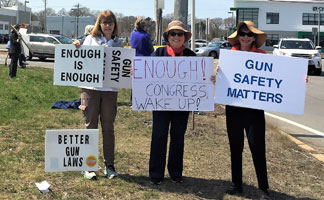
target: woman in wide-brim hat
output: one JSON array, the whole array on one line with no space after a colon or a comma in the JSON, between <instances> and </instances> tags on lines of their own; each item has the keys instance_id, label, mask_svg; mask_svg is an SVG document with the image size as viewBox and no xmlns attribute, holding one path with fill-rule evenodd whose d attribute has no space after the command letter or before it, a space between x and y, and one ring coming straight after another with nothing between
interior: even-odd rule
<instances>
[{"instance_id":1,"label":"woman in wide-brim hat","mask_svg":"<svg viewBox=\"0 0 324 200\"><path fill-rule=\"evenodd\" d=\"M242 180L242 156L244 141L244 130L245 130L252 156L257 177L259 189L263 192L263 197L269 197L268 189L269 187L268 182L266 162L265 139L265 122L264 111L255 109L231 106L227 105L226 108L226 123L231 155L231 159L232 185L227 189L226 193L231 194L243 193ZM258 48L262 46L266 39L266 33L256 28L253 22L249 21L243 21L238 24L237 31L228 37L228 41L233 45L232 50L246 51L260 53L267 53L263 50ZM234 66L219 66L222 67L236 67Z\"/></svg>"},{"instance_id":2,"label":"woman in wide-brim hat","mask_svg":"<svg viewBox=\"0 0 324 200\"><path fill-rule=\"evenodd\" d=\"M170 139L168 163L167 166L169 174L172 180L177 183L183 182L182 174L183 168L184 138L187 126L189 111L153 111L153 122L151 146L149 168L150 183L156 185L161 184L164 178L166 161L167 144L169 129L170 131ZM197 56L194 52L184 46L184 42L189 40L191 33L185 29L184 24L179 21L171 21L163 34L164 39L168 44L164 47L158 48L151 56L173 56L171 57L180 56Z\"/></svg>"},{"instance_id":3,"label":"woman in wide-brim hat","mask_svg":"<svg viewBox=\"0 0 324 200\"><path fill-rule=\"evenodd\" d=\"M253 38L253 42L251 44L251 48L254 44L256 48L260 48L264 43L266 41L267 35L266 33L256 28L254 23L251 21L243 21L239 23L237 27L237 31L236 31L228 37L228 41L230 42L232 46L241 45L242 45L242 42L240 42L240 39L244 37L245 35L242 36L242 32L250 32L251 34L246 36Z\"/></svg>"}]
</instances>

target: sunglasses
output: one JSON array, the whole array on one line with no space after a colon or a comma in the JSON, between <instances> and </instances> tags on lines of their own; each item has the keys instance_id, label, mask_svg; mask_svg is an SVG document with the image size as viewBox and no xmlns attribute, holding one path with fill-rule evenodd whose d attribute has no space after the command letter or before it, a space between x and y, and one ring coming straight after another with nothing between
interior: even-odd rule
<instances>
[{"instance_id":1,"label":"sunglasses","mask_svg":"<svg viewBox=\"0 0 324 200\"><path fill-rule=\"evenodd\" d=\"M243 36L242 37L247 35L249 37L253 37L256 35L252 32L247 32L249 33L239 31L238 34L239 36Z\"/></svg>"},{"instance_id":2,"label":"sunglasses","mask_svg":"<svg viewBox=\"0 0 324 200\"><path fill-rule=\"evenodd\" d=\"M114 22L112 21L105 21L100 23L103 25L108 26L109 25L110 26L114 25Z\"/></svg>"},{"instance_id":3,"label":"sunglasses","mask_svg":"<svg viewBox=\"0 0 324 200\"><path fill-rule=\"evenodd\" d=\"M182 32L177 32L179 33L174 32L170 32L169 35L173 36L173 37L177 35L180 37L184 36L184 33Z\"/></svg>"}]
</instances>

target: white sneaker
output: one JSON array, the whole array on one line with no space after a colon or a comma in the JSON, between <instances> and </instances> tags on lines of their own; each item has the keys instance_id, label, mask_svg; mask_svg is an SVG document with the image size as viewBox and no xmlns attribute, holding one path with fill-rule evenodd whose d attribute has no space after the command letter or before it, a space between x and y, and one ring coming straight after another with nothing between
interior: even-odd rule
<instances>
[{"instance_id":1,"label":"white sneaker","mask_svg":"<svg viewBox=\"0 0 324 200\"><path fill-rule=\"evenodd\" d=\"M110 165L112 166L105 167L104 173L106 176L106 178L111 179L116 178L114 177L118 177L118 174L115 169L114 166Z\"/></svg>"},{"instance_id":2,"label":"white sneaker","mask_svg":"<svg viewBox=\"0 0 324 200\"><path fill-rule=\"evenodd\" d=\"M95 172L91 171L82 171L81 173L85 179L93 180L97 180L97 176L96 176Z\"/></svg>"}]
</instances>

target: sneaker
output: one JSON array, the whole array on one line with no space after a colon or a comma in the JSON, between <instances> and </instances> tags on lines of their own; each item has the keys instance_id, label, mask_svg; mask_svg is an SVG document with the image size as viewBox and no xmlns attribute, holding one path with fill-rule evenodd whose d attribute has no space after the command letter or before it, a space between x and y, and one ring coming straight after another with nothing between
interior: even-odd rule
<instances>
[{"instance_id":1,"label":"sneaker","mask_svg":"<svg viewBox=\"0 0 324 200\"><path fill-rule=\"evenodd\" d=\"M93 180L97 180L97 176L96 176L95 172L91 171L85 171L81 172L81 173L85 179Z\"/></svg>"},{"instance_id":2,"label":"sneaker","mask_svg":"<svg viewBox=\"0 0 324 200\"><path fill-rule=\"evenodd\" d=\"M160 185L162 183L162 179L160 178L150 178L150 183L153 185Z\"/></svg>"},{"instance_id":3,"label":"sneaker","mask_svg":"<svg viewBox=\"0 0 324 200\"><path fill-rule=\"evenodd\" d=\"M118 174L115 169L113 165L109 165L111 166L106 167L104 171L104 173L106 176L106 178L111 179L116 178L114 177L118 177Z\"/></svg>"},{"instance_id":4,"label":"sneaker","mask_svg":"<svg viewBox=\"0 0 324 200\"><path fill-rule=\"evenodd\" d=\"M183 178L181 177L172 177L172 181L175 183L183 183Z\"/></svg>"},{"instance_id":5,"label":"sneaker","mask_svg":"<svg viewBox=\"0 0 324 200\"><path fill-rule=\"evenodd\" d=\"M232 195L237 194L239 194L243 192L243 189L241 185L240 187L233 185L231 185L226 191L225 193L228 194Z\"/></svg>"}]
</instances>

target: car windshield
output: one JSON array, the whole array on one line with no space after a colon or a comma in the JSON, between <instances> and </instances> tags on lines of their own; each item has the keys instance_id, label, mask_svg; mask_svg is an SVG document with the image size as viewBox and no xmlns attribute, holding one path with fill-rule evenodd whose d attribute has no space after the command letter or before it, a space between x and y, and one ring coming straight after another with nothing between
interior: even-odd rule
<instances>
[{"instance_id":1,"label":"car windshield","mask_svg":"<svg viewBox=\"0 0 324 200\"><path fill-rule=\"evenodd\" d=\"M54 38L56 38L63 44L71 44L73 42L70 38L63 36L57 36Z\"/></svg>"},{"instance_id":2,"label":"car windshield","mask_svg":"<svg viewBox=\"0 0 324 200\"><path fill-rule=\"evenodd\" d=\"M312 42L308 41L301 41L285 40L287 41L282 41L281 44L280 48L283 49L314 49L314 46Z\"/></svg>"},{"instance_id":3,"label":"car windshield","mask_svg":"<svg viewBox=\"0 0 324 200\"><path fill-rule=\"evenodd\" d=\"M207 48L208 47L218 47L223 43L217 42L216 43L212 43L208 44Z\"/></svg>"}]
</instances>

